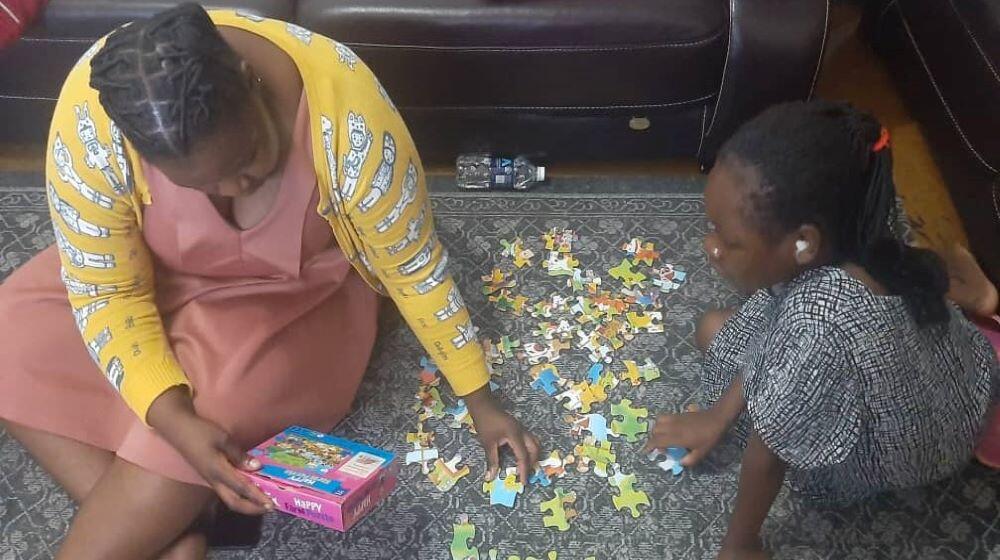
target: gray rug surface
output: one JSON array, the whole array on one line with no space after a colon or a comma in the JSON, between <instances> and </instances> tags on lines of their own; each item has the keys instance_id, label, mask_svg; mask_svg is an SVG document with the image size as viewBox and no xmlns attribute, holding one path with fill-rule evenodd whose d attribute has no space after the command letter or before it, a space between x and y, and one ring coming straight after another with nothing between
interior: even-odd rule
<instances>
[{"instance_id":1,"label":"gray rug surface","mask_svg":"<svg viewBox=\"0 0 1000 560\"><path fill-rule=\"evenodd\" d=\"M554 550L560 559L714 559L733 507L739 466L739 447L728 441L700 467L677 477L661 472L638 453L639 445L616 441L613 447L623 471L637 475L637 488L649 493L651 504L637 520L612 506L613 489L605 479L573 469L553 486L576 492L578 516L567 533L543 527L539 504L553 496L553 488L527 487L513 510L490 505L481 488L485 460L472 435L431 420L442 456L462 455L473 472L448 493L438 493L416 466L403 467L399 486L385 504L345 535L284 515L267 516L261 545L250 551L213 551L212 559L414 558L447 560L457 515L466 514L478 530L471 542L485 559L492 548L502 560L514 555L544 558ZM606 272L625 257L620 245L635 236L654 242L662 252L661 261L682 265L689 273L686 285L664 298L665 335L640 335L619 352L612 368L622 371L621 359L654 360L664 377L636 388L622 383L595 410L610 418L610 404L626 397L651 412L678 411L698 401L699 357L692 343L695 318L705 309L738 303L737 298L708 267L700 245L706 226L698 182L626 177L562 179L547 189L525 194L469 194L436 187L433 199L438 231L452 258L452 268L483 337L513 336L525 343L538 340L532 333L539 319L500 311L482 295L480 278L494 267L513 268L501 254L500 240L521 236L537 255L543 255L541 235L551 227L573 228L581 238L573 251L582 269L591 269L617 288ZM764 540L776 559L1000 559L1000 475L972 464L961 473L931 486L886 495L845 509L818 508L783 489L764 527ZM76 511L70 500L6 433L0 432L0 560L51 558ZM353 413L335 431L339 435L406 454L405 434L415 429L417 414L412 409L422 351L409 329L402 326L382 335ZM5 277L52 241L43 192L25 180L0 187L0 277ZM497 368L501 394L511 410L542 439L545 451L571 452L580 439L570 434L561 404L531 388L528 366L510 362ZM569 295L564 278L549 276L536 264L516 273L519 292L536 301L555 292ZM575 347L557 363L563 376L581 380L590 361ZM447 405L454 403L450 390L441 390Z\"/></svg>"}]
</instances>

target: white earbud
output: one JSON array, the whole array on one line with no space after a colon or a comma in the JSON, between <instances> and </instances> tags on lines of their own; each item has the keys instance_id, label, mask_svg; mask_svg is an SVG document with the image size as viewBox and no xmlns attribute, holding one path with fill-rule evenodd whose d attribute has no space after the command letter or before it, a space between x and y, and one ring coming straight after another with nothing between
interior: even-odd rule
<instances>
[{"instance_id":1,"label":"white earbud","mask_svg":"<svg viewBox=\"0 0 1000 560\"><path fill-rule=\"evenodd\" d=\"M714 247L711 252L711 253L714 258L718 258L720 254L720 250L719 247Z\"/></svg>"},{"instance_id":2,"label":"white earbud","mask_svg":"<svg viewBox=\"0 0 1000 560\"><path fill-rule=\"evenodd\" d=\"M809 244L806 240L798 240L795 242L796 252L796 256L798 256L809 248Z\"/></svg>"}]
</instances>

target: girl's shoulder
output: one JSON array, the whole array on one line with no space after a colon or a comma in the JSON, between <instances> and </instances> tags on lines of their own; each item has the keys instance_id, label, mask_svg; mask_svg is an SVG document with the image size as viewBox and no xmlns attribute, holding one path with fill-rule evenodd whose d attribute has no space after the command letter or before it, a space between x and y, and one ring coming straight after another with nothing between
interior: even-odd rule
<instances>
[{"instance_id":1,"label":"girl's shoulder","mask_svg":"<svg viewBox=\"0 0 1000 560\"><path fill-rule=\"evenodd\" d=\"M788 283L771 289L777 300L776 312L778 323L804 324L814 328L825 327L821 330L834 330L842 333L863 330L867 327L873 327L886 321L892 322L896 315L905 314L905 306L900 298L893 296L876 295L864 283L839 267L827 266L806 271Z\"/></svg>"}]
</instances>

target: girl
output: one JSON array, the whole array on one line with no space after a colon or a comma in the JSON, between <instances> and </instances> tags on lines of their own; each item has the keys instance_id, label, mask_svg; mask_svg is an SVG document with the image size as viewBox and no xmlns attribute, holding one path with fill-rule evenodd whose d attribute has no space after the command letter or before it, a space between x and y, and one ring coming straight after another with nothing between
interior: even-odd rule
<instances>
[{"instance_id":1,"label":"girl","mask_svg":"<svg viewBox=\"0 0 1000 560\"><path fill-rule=\"evenodd\" d=\"M82 506L59 553L59 558L144 558L167 554L188 558L204 556L204 539L184 534L215 493L234 511L261 514L271 502L236 470L254 467L243 451L293 423L328 431L348 412L374 346L378 292L390 296L459 396L465 397L493 472L498 468L497 446L512 446L523 478L537 459L538 442L489 395L487 366L466 308L447 268L448 257L435 233L420 160L405 125L374 75L346 46L294 25L229 11L207 13L196 4L185 4L115 31L87 52L66 79L51 125L46 182L57 242L13 275L0 290L0 353L6 361L0 380L0 414L5 426Z\"/></svg>"},{"instance_id":2,"label":"girl","mask_svg":"<svg viewBox=\"0 0 1000 560\"><path fill-rule=\"evenodd\" d=\"M696 465L734 424L747 437L734 513L719 558L765 558L758 532L784 479L805 496L843 503L891 489L923 484L951 475L967 462L991 400L998 373L997 358L983 336L945 297L949 281L935 254L904 245L891 231L895 199L888 134L874 118L841 103L799 102L775 106L743 126L723 147L705 190L706 211L714 229L705 239L705 249L720 274L751 298L738 310L709 312L700 322L696 342L705 352L704 387L711 409L684 415L659 415L647 447L686 446L690 451L684 465Z\"/></svg>"}]
</instances>

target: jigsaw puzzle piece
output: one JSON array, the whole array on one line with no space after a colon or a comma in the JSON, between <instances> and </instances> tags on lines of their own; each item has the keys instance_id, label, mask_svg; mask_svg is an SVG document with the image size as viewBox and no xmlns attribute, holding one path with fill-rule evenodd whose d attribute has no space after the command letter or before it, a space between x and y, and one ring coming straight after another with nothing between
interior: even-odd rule
<instances>
[{"instance_id":1,"label":"jigsaw puzzle piece","mask_svg":"<svg viewBox=\"0 0 1000 560\"><path fill-rule=\"evenodd\" d=\"M613 504L617 510L629 509L633 518L637 518L642 514L638 507L640 505L650 506L650 501L648 496L645 492L635 490L634 486L636 482L635 474L625 475L619 472L609 478L610 484L619 490L619 494L612 497Z\"/></svg>"},{"instance_id":2,"label":"jigsaw puzzle piece","mask_svg":"<svg viewBox=\"0 0 1000 560\"><path fill-rule=\"evenodd\" d=\"M562 531L568 531L570 527L569 520L577 515L576 511L571 507L576 499L576 492L566 492L560 489L555 489L555 497L540 504L540 509L541 513L550 513L542 518L544 527L554 527Z\"/></svg>"},{"instance_id":3,"label":"jigsaw puzzle piece","mask_svg":"<svg viewBox=\"0 0 1000 560\"><path fill-rule=\"evenodd\" d=\"M405 457L405 461L406 465L415 464L420 464L423 475L429 474L430 470L428 463L438 459L438 450L435 448L427 448L421 447L419 443L414 443L414 450L407 453Z\"/></svg>"},{"instance_id":4,"label":"jigsaw puzzle piece","mask_svg":"<svg viewBox=\"0 0 1000 560\"><path fill-rule=\"evenodd\" d=\"M476 527L470 523L467 515L460 515L458 518L458 523L454 524L453 539L450 548L452 560L479 560L479 550L475 547L470 547L471 542L475 537L476 531Z\"/></svg>"},{"instance_id":5,"label":"jigsaw puzzle piece","mask_svg":"<svg viewBox=\"0 0 1000 560\"><path fill-rule=\"evenodd\" d=\"M640 420L648 416L648 410L644 408L632 408L630 399L622 399L620 403L612 405L612 415L621 419L619 420L613 420L611 427L611 434L617 437L625 437L626 441L634 443L639 441L639 436L648 432L648 423Z\"/></svg>"},{"instance_id":6,"label":"jigsaw puzzle piece","mask_svg":"<svg viewBox=\"0 0 1000 560\"><path fill-rule=\"evenodd\" d=\"M637 332L654 333L664 333L664 328L662 321L662 312L656 311L642 313L630 312L626 313L626 317L633 330Z\"/></svg>"},{"instance_id":7,"label":"jigsaw puzzle piece","mask_svg":"<svg viewBox=\"0 0 1000 560\"><path fill-rule=\"evenodd\" d=\"M658 467L663 470L671 472L676 476L681 474L685 468L679 463L688 453L688 449L677 447L669 447L664 450L653 449L648 455L649 460L656 462ZM661 455L665 457L663 461L657 461Z\"/></svg>"},{"instance_id":8,"label":"jigsaw puzzle piece","mask_svg":"<svg viewBox=\"0 0 1000 560\"><path fill-rule=\"evenodd\" d=\"M439 491L446 492L455 486L460 479L468 475L470 472L469 466L457 467L462 458L457 454L452 460L446 462L441 459L437 459L434 465L434 470L427 476Z\"/></svg>"},{"instance_id":9,"label":"jigsaw puzzle piece","mask_svg":"<svg viewBox=\"0 0 1000 560\"><path fill-rule=\"evenodd\" d=\"M531 384L531 388L542 390L546 395L551 396L555 395L558 391L563 382L554 365L546 364L544 368L539 371L535 379Z\"/></svg>"},{"instance_id":10,"label":"jigsaw puzzle piece","mask_svg":"<svg viewBox=\"0 0 1000 560\"><path fill-rule=\"evenodd\" d=\"M502 505L513 509L517 495L523 492L525 486L517 481L516 469L508 468L503 479L499 472L496 479L483 484L483 491L489 494L490 501L490 505Z\"/></svg>"},{"instance_id":11,"label":"jigsaw puzzle piece","mask_svg":"<svg viewBox=\"0 0 1000 560\"><path fill-rule=\"evenodd\" d=\"M609 270L609 275L621 281L625 287L630 288L638 285L648 278L640 272L635 271L632 262L627 259L623 259L619 265Z\"/></svg>"}]
</instances>

